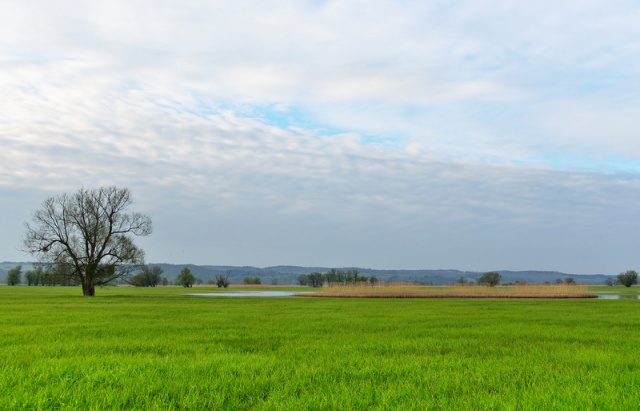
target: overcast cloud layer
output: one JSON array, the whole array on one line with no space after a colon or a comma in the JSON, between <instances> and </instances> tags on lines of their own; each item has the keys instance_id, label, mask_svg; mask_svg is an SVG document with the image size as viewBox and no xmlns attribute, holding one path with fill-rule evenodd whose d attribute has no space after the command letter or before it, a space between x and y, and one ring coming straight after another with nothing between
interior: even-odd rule
<instances>
[{"instance_id":1,"label":"overcast cloud layer","mask_svg":"<svg viewBox=\"0 0 640 411\"><path fill-rule=\"evenodd\" d=\"M154 218L154 234L140 241L150 262L269 266L278 264L391 268L453 268L466 270L535 269L612 274L638 267L636 236L639 230L640 174L640 5L635 1L496 2L350 1L78 1L48 2L4 0L0 8L0 260L30 260L19 250L24 223L46 197L87 187L114 185L131 187L136 202L133 208Z\"/></svg>"}]
</instances>

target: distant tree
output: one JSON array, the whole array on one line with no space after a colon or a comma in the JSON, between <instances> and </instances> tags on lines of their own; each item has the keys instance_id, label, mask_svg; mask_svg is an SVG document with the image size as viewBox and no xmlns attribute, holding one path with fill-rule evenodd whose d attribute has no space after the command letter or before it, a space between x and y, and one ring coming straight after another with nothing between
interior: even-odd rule
<instances>
[{"instance_id":1,"label":"distant tree","mask_svg":"<svg viewBox=\"0 0 640 411\"><path fill-rule=\"evenodd\" d=\"M30 270L25 273L25 281L28 286L44 285L44 272L42 267L38 266Z\"/></svg>"},{"instance_id":2,"label":"distant tree","mask_svg":"<svg viewBox=\"0 0 640 411\"><path fill-rule=\"evenodd\" d=\"M180 285L184 287L189 288L194 284L196 280L194 275L193 275L188 267L184 267L179 274L176 279L176 285Z\"/></svg>"},{"instance_id":3,"label":"distant tree","mask_svg":"<svg viewBox=\"0 0 640 411\"><path fill-rule=\"evenodd\" d=\"M636 271L632 270L628 270L627 272L621 273L617 276L617 283L618 283L625 286L626 287L631 287L631 285L637 284L638 280L637 281L638 274Z\"/></svg>"},{"instance_id":4,"label":"distant tree","mask_svg":"<svg viewBox=\"0 0 640 411\"><path fill-rule=\"evenodd\" d=\"M559 278L558 277L555 281L555 284L562 284L563 282L563 280Z\"/></svg>"},{"instance_id":5,"label":"distant tree","mask_svg":"<svg viewBox=\"0 0 640 411\"><path fill-rule=\"evenodd\" d=\"M297 284L300 286L304 286L308 285L308 279L307 275L303 274L301 274L297 276Z\"/></svg>"},{"instance_id":6,"label":"distant tree","mask_svg":"<svg viewBox=\"0 0 640 411\"><path fill-rule=\"evenodd\" d=\"M203 284L204 282L202 278L198 277L196 277L195 283L199 285Z\"/></svg>"},{"instance_id":7,"label":"distant tree","mask_svg":"<svg viewBox=\"0 0 640 411\"><path fill-rule=\"evenodd\" d=\"M157 266L150 267L146 265L141 267L141 272L131 278L128 282L132 285L139 287L156 287L160 282L163 271L161 267Z\"/></svg>"},{"instance_id":8,"label":"distant tree","mask_svg":"<svg viewBox=\"0 0 640 411\"><path fill-rule=\"evenodd\" d=\"M329 284L334 283L351 284L360 282L364 282L368 281L368 277L360 275L357 269L353 269L344 271L333 268L323 275L325 279Z\"/></svg>"},{"instance_id":9,"label":"distant tree","mask_svg":"<svg viewBox=\"0 0 640 411\"><path fill-rule=\"evenodd\" d=\"M8 270L6 279L7 285L12 286L18 285L21 284L22 267L20 265Z\"/></svg>"},{"instance_id":10,"label":"distant tree","mask_svg":"<svg viewBox=\"0 0 640 411\"><path fill-rule=\"evenodd\" d=\"M132 276L128 281L130 285L137 287L147 287L146 281L143 274L139 272L139 274Z\"/></svg>"},{"instance_id":11,"label":"distant tree","mask_svg":"<svg viewBox=\"0 0 640 411\"><path fill-rule=\"evenodd\" d=\"M166 277L162 277L162 278L161 282L162 286L167 286L169 285L169 281Z\"/></svg>"},{"instance_id":12,"label":"distant tree","mask_svg":"<svg viewBox=\"0 0 640 411\"><path fill-rule=\"evenodd\" d=\"M304 286L308 286L316 288L322 287L325 281L326 276L321 273L317 272L313 272L306 275L302 274L297 277L297 281L298 285Z\"/></svg>"},{"instance_id":13,"label":"distant tree","mask_svg":"<svg viewBox=\"0 0 640 411\"><path fill-rule=\"evenodd\" d=\"M379 281L375 275L369 277L369 283L370 283L372 287L376 285Z\"/></svg>"},{"instance_id":14,"label":"distant tree","mask_svg":"<svg viewBox=\"0 0 640 411\"><path fill-rule=\"evenodd\" d=\"M42 281L43 285L50 286L76 286L80 285L79 279L71 274L72 267L68 265L57 265L45 265L43 268L43 276Z\"/></svg>"},{"instance_id":15,"label":"distant tree","mask_svg":"<svg viewBox=\"0 0 640 411\"><path fill-rule=\"evenodd\" d=\"M227 275L218 274L220 275L216 275L216 283L218 288L227 288L230 284L229 277L228 273Z\"/></svg>"},{"instance_id":16,"label":"distant tree","mask_svg":"<svg viewBox=\"0 0 640 411\"><path fill-rule=\"evenodd\" d=\"M134 244L133 236L145 236L150 234L152 230L151 218L141 213L126 213L126 209L133 202L129 188L102 187L95 189L81 189L72 195L64 194L49 198L43 202L42 207L33 214L32 223L25 226L27 231L24 241L25 250L33 255L42 263L66 268L60 271L82 285L83 296L95 296L95 287L112 283L116 280L127 276L138 267L143 264L144 252Z\"/></svg>"},{"instance_id":17,"label":"distant tree","mask_svg":"<svg viewBox=\"0 0 640 411\"><path fill-rule=\"evenodd\" d=\"M332 268L326 273L325 274L325 278L327 282L327 283L331 284L332 283L341 283L345 281L343 274L343 272L336 270L338 269ZM306 285L304 284L300 284L301 275L300 277L299 275L298 280L298 281L300 285Z\"/></svg>"},{"instance_id":18,"label":"distant tree","mask_svg":"<svg viewBox=\"0 0 640 411\"><path fill-rule=\"evenodd\" d=\"M353 270L348 270L346 273L346 282L349 283L367 282L369 278L365 276L361 276L358 271L359 270L351 269Z\"/></svg>"},{"instance_id":19,"label":"distant tree","mask_svg":"<svg viewBox=\"0 0 640 411\"><path fill-rule=\"evenodd\" d=\"M258 277L244 277L243 280L243 284L248 285L260 285L261 283L261 279Z\"/></svg>"},{"instance_id":20,"label":"distant tree","mask_svg":"<svg viewBox=\"0 0 640 411\"><path fill-rule=\"evenodd\" d=\"M614 281L612 278L607 278L607 280L605 280L605 285L609 286L613 286L615 282Z\"/></svg>"},{"instance_id":21,"label":"distant tree","mask_svg":"<svg viewBox=\"0 0 640 411\"><path fill-rule=\"evenodd\" d=\"M325 278L323 274L318 272L313 272L307 275L308 281L308 285L315 288L320 288L324 285Z\"/></svg>"},{"instance_id":22,"label":"distant tree","mask_svg":"<svg viewBox=\"0 0 640 411\"><path fill-rule=\"evenodd\" d=\"M462 276L458 278L457 283L461 285L463 285L468 284L468 280L463 276Z\"/></svg>"},{"instance_id":23,"label":"distant tree","mask_svg":"<svg viewBox=\"0 0 640 411\"><path fill-rule=\"evenodd\" d=\"M575 285L576 283L573 277L566 277L564 281L565 284L568 285Z\"/></svg>"},{"instance_id":24,"label":"distant tree","mask_svg":"<svg viewBox=\"0 0 640 411\"><path fill-rule=\"evenodd\" d=\"M478 284L488 285L492 287L497 285L500 283L501 279L501 275L497 272L488 272L480 276L477 280Z\"/></svg>"}]
</instances>

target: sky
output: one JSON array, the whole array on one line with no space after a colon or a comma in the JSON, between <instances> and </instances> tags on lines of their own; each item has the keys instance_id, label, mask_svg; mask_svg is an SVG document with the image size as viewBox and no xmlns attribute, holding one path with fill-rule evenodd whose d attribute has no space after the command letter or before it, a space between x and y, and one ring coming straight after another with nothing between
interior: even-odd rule
<instances>
[{"instance_id":1,"label":"sky","mask_svg":"<svg viewBox=\"0 0 640 411\"><path fill-rule=\"evenodd\" d=\"M393 269L546 270L580 274L612 274L640 267L640 114L640 3L634 0L521 2L474 0L443 1L269 0L107 0L46 2L31 0L0 0L0 261L31 261L21 250L24 226L46 198L80 189L112 185L131 188L135 202L129 210L150 215L155 229L150 236L137 239L149 262L266 266L283 265Z\"/></svg>"}]
</instances>

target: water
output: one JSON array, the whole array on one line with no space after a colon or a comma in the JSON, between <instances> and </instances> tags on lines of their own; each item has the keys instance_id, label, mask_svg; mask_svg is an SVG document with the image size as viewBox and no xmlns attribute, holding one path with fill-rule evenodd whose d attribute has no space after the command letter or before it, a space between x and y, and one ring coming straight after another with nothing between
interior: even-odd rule
<instances>
[{"instance_id":1,"label":"water","mask_svg":"<svg viewBox=\"0 0 640 411\"><path fill-rule=\"evenodd\" d=\"M599 300L600 299L640 299L640 296L636 295L613 295L602 294L598 295Z\"/></svg>"}]
</instances>

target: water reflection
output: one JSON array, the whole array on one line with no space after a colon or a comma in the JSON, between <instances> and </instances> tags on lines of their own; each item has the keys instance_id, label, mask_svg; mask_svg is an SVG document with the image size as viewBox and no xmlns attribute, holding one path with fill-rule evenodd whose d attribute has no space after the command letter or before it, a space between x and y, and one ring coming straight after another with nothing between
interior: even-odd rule
<instances>
[{"instance_id":1,"label":"water reflection","mask_svg":"<svg viewBox=\"0 0 640 411\"><path fill-rule=\"evenodd\" d=\"M599 295L598 298L601 299L639 299L639 296L637 295Z\"/></svg>"}]
</instances>

